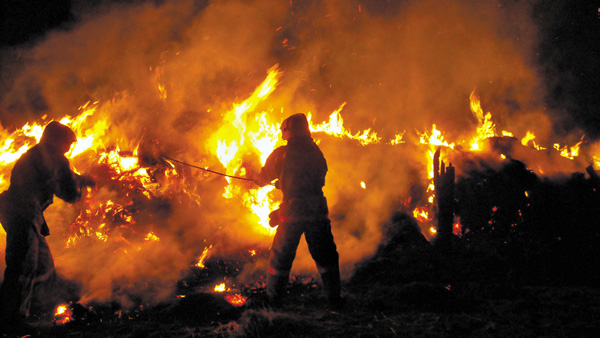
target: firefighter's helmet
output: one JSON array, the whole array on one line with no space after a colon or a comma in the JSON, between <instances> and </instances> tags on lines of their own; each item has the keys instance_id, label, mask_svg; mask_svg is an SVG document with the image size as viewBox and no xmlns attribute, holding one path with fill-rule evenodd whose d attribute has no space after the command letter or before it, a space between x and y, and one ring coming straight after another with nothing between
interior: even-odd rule
<instances>
[{"instance_id":1,"label":"firefighter's helmet","mask_svg":"<svg viewBox=\"0 0 600 338\"><path fill-rule=\"evenodd\" d=\"M290 137L299 137L306 136L310 137L311 133L310 132L308 121L305 115L301 113L299 113L291 116L286 119L282 122L281 127L282 132L288 132Z\"/></svg>"},{"instance_id":2,"label":"firefighter's helmet","mask_svg":"<svg viewBox=\"0 0 600 338\"><path fill-rule=\"evenodd\" d=\"M45 128L42 135L40 142L41 143L56 145L61 144L70 144L74 143L77 139L75 133L68 127L56 121L51 121Z\"/></svg>"}]
</instances>

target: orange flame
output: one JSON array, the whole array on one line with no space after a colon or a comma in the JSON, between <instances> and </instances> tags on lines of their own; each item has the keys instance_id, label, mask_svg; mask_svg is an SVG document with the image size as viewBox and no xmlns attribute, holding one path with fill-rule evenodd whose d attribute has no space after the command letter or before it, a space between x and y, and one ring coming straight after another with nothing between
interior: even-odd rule
<instances>
[{"instance_id":1,"label":"orange flame","mask_svg":"<svg viewBox=\"0 0 600 338\"><path fill-rule=\"evenodd\" d=\"M226 288L226 283L220 283L214 287L214 291L217 292L225 292L229 290L230 289Z\"/></svg>"},{"instance_id":2,"label":"orange flame","mask_svg":"<svg viewBox=\"0 0 600 338\"><path fill-rule=\"evenodd\" d=\"M477 119L480 125L477 128L477 134L471 142L471 151L477 151L482 149L482 141L487 138L496 136L496 127L491 120L491 113L489 112L484 115L480 102L479 98L475 94L474 90L470 95L470 107L473 114Z\"/></svg>"},{"instance_id":3,"label":"orange flame","mask_svg":"<svg viewBox=\"0 0 600 338\"><path fill-rule=\"evenodd\" d=\"M68 304L62 304L57 306L54 312L54 318L53 322L57 324L63 325L72 320L73 313Z\"/></svg>"},{"instance_id":4,"label":"orange flame","mask_svg":"<svg viewBox=\"0 0 600 338\"><path fill-rule=\"evenodd\" d=\"M369 129L353 134L343 126L343 120L340 113L346 104L345 101L339 108L330 115L329 121L318 125L311 124L312 114L308 112L307 117L310 129L313 133L323 132L330 135L342 138L343 137L359 141L363 145L378 143L382 139L376 135L378 134Z\"/></svg>"},{"instance_id":5,"label":"orange flame","mask_svg":"<svg viewBox=\"0 0 600 338\"><path fill-rule=\"evenodd\" d=\"M210 247L205 247L203 251L203 252L195 265L196 266L200 268L205 268L204 261L206 258L209 251L212 247L212 245L208 246Z\"/></svg>"}]
</instances>

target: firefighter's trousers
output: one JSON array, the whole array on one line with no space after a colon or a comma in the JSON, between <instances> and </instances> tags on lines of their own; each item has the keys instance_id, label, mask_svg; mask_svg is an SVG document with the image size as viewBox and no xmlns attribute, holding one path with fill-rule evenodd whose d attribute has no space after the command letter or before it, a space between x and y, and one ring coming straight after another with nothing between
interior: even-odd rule
<instances>
[{"instance_id":1,"label":"firefighter's trousers","mask_svg":"<svg viewBox=\"0 0 600 338\"><path fill-rule=\"evenodd\" d=\"M296 253L302 234L304 234L307 242L309 251L315 263L324 283L324 288L329 299L335 298L339 298L340 289L339 270L339 256L331 230L331 224L329 219L304 222L285 222L279 226L274 238L270 254L267 281L267 293L270 298L279 298L285 293L285 289Z\"/></svg>"},{"instance_id":2,"label":"firefighter's trousers","mask_svg":"<svg viewBox=\"0 0 600 338\"><path fill-rule=\"evenodd\" d=\"M39 233L31 222L20 220L12 220L6 239L6 268L2 285L0 289L0 317L7 322L19 321L28 315L36 286L53 279L55 275L53 259L46 239Z\"/></svg>"}]
</instances>

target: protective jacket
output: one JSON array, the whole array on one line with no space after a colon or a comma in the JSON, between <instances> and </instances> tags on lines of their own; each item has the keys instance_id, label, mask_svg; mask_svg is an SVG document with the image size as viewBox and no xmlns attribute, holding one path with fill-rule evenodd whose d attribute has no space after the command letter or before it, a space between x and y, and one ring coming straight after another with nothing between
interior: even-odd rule
<instances>
[{"instance_id":1,"label":"protective jacket","mask_svg":"<svg viewBox=\"0 0 600 338\"><path fill-rule=\"evenodd\" d=\"M49 235L49 229L43 216L43 211L52 204L54 195L70 203L78 201L82 195L78 181L79 175L72 172L67 158L53 147L40 143L29 149L15 164L12 171L9 189L0 195L0 213L7 222L2 222L6 232L10 231L11 224L10 219L17 215L22 220L30 221L41 235L45 236Z\"/></svg>"},{"instance_id":2,"label":"protective jacket","mask_svg":"<svg viewBox=\"0 0 600 338\"><path fill-rule=\"evenodd\" d=\"M327 202L322 190L325 183L325 177L328 169L326 161L321 151L311 138L306 137L294 137L289 140L287 145L279 147L272 152L258 176L256 184L265 185L277 179L277 186L282 190L283 200L279 209L279 223L324 220L328 218L328 211Z\"/></svg>"}]
</instances>

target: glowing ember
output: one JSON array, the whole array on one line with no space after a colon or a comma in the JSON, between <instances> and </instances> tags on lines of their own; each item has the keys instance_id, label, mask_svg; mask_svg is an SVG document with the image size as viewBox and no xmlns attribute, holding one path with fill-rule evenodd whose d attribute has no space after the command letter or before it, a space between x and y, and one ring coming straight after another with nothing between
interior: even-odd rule
<instances>
[{"instance_id":1,"label":"glowing ember","mask_svg":"<svg viewBox=\"0 0 600 338\"><path fill-rule=\"evenodd\" d=\"M455 223L453 225L453 234L457 236L462 236L462 226L460 223L460 219L457 219Z\"/></svg>"},{"instance_id":2,"label":"glowing ember","mask_svg":"<svg viewBox=\"0 0 600 338\"><path fill-rule=\"evenodd\" d=\"M54 312L54 318L53 322L57 324L64 324L72 320L72 315L73 315L72 311L69 306L69 305L66 304L62 304L58 306L57 307Z\"/></svg>"},{"instance_id":3,"label":"glowing ember","mask_svg":"<svg viewBox=\"0 0 600 338\"><path fill-rule=\"evenodd\" d=\"M229 303L235 306L243 306L246 302L247 301L247 297L240 294L229 294L231 295L226 295L225 298Z\"/></svg>"}]
</instances>

